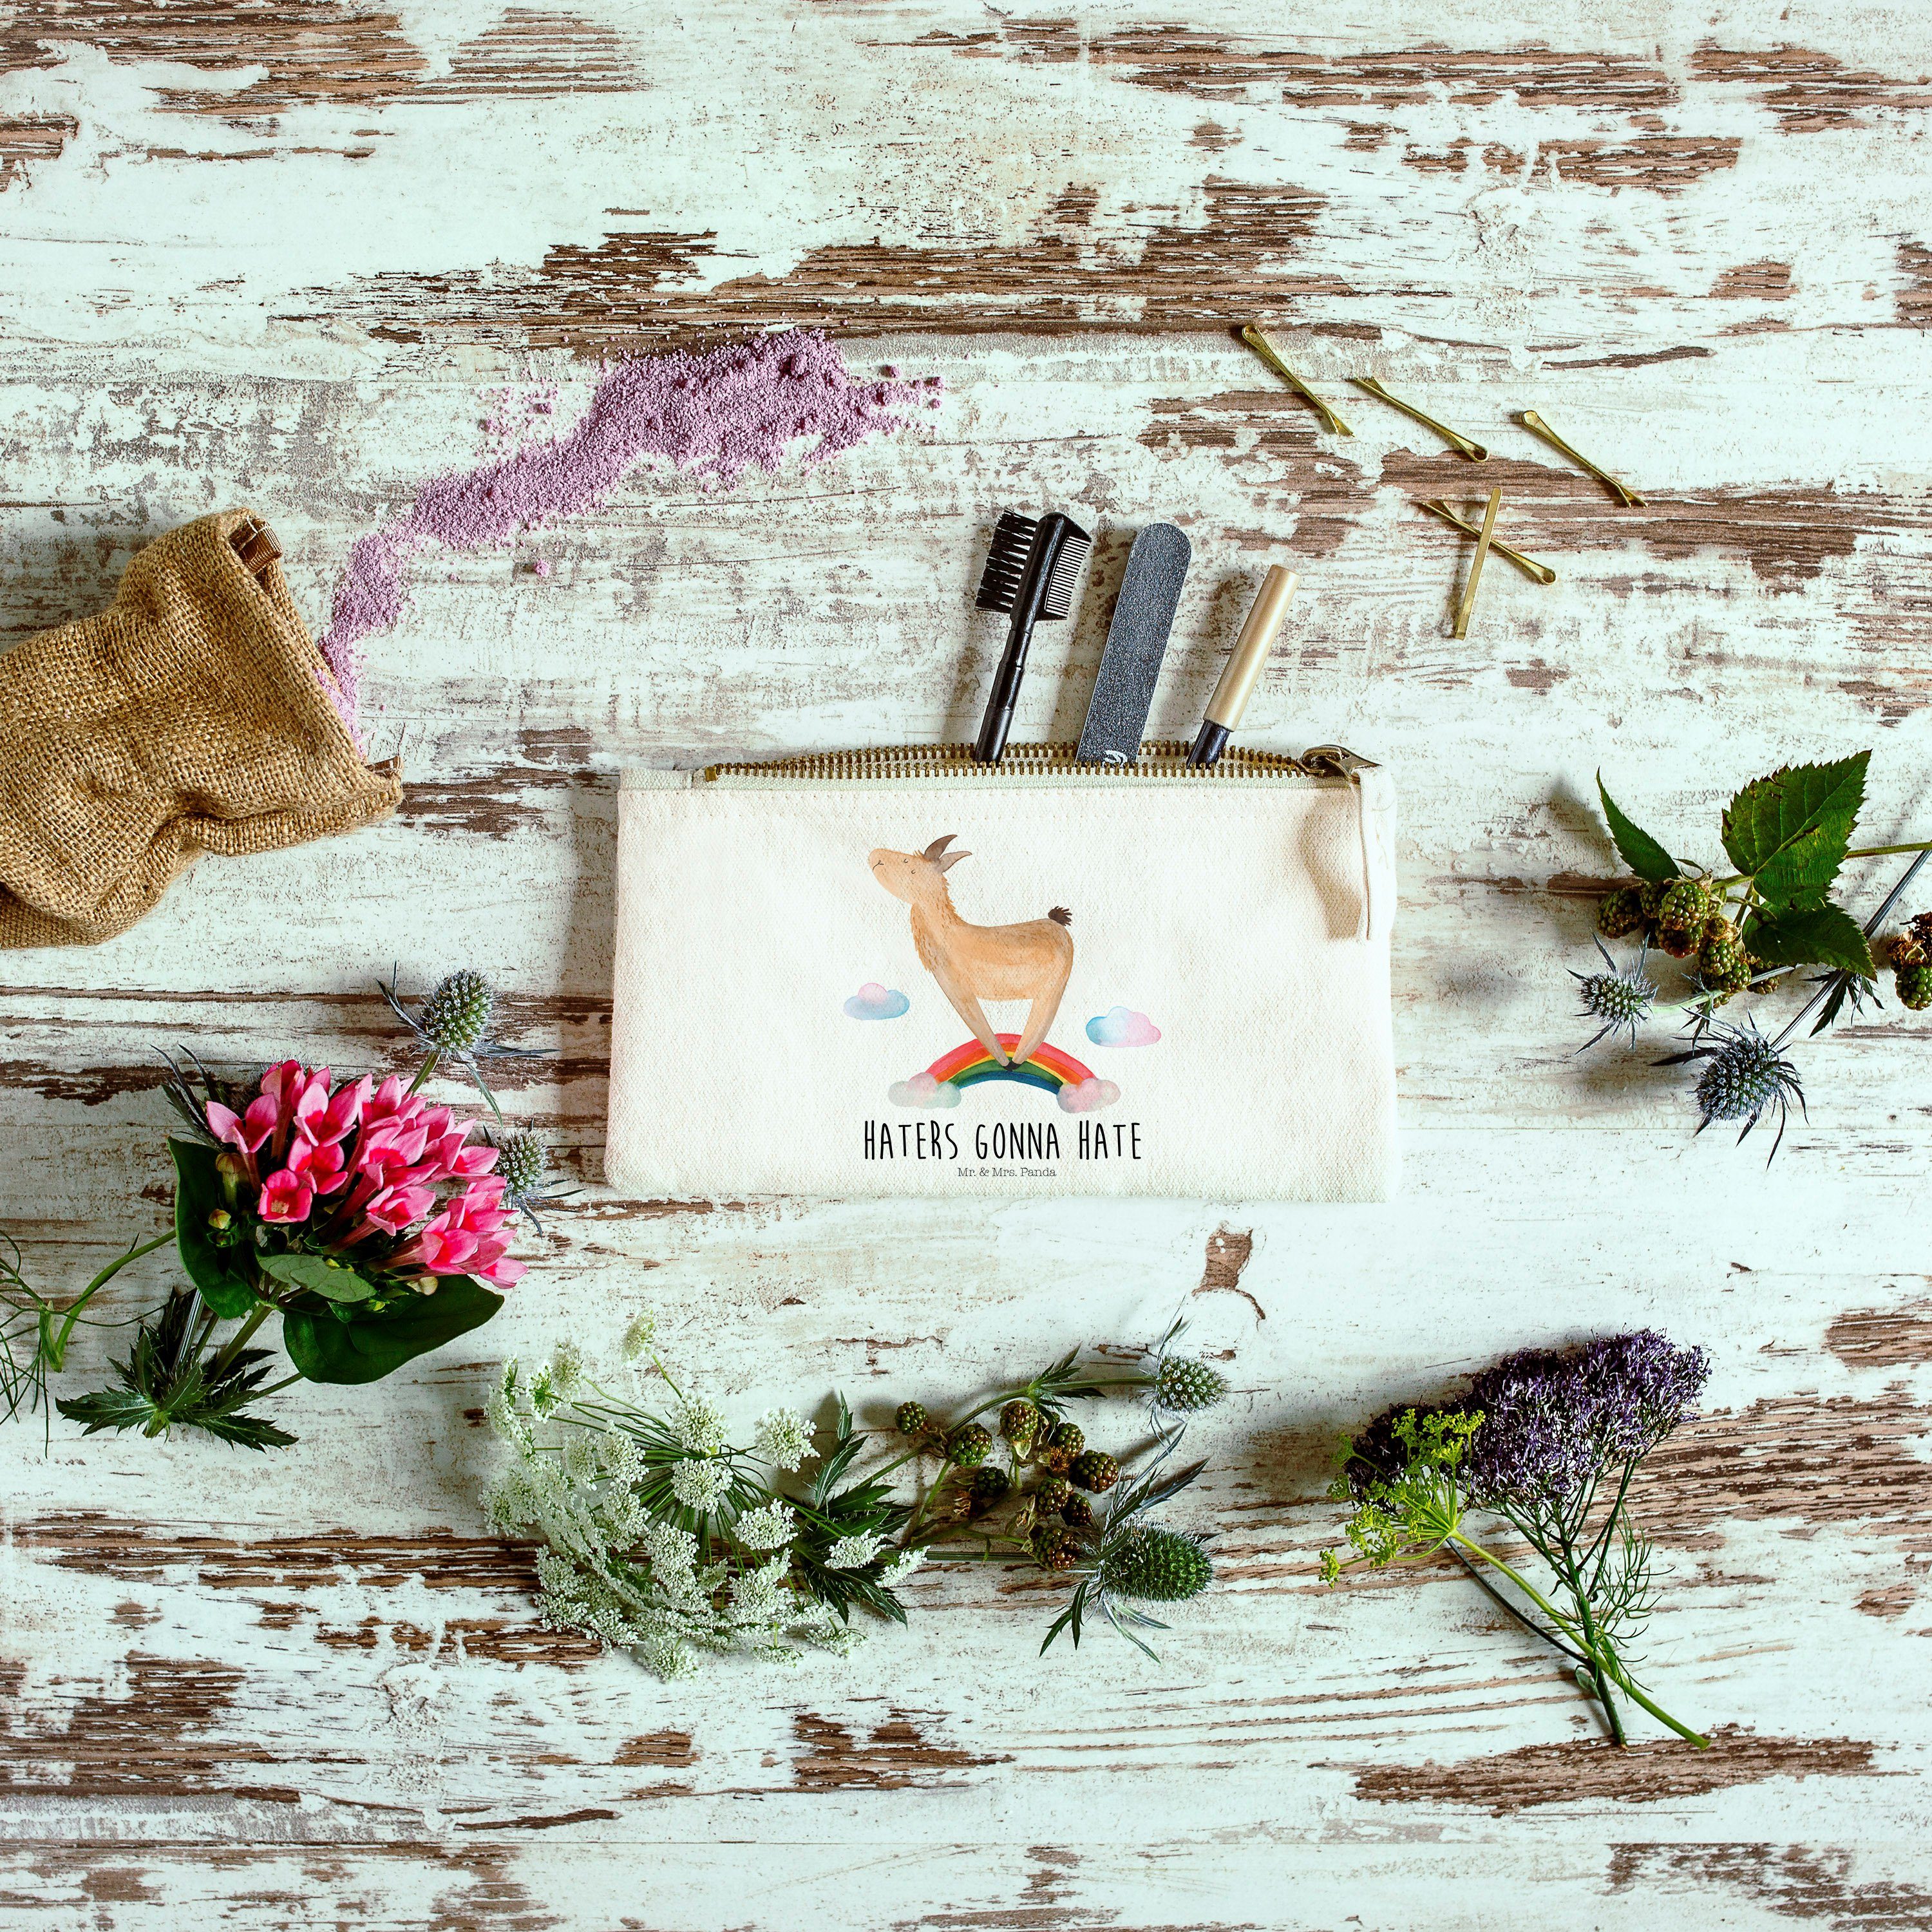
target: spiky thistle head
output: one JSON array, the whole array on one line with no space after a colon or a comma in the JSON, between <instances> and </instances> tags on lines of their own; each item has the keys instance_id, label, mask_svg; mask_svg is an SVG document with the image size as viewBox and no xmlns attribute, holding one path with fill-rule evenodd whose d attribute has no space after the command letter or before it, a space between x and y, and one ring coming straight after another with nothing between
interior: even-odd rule
<instances>
[{"instance_id":1,"label":"spiky thistle head","mask_svg":"<svg viewBox=\"0 0 1932 1932\"><path fill-rule=\"evenodd\" d=\"M482 974L466 968L450 974L436 986L424 1004L416 1023L424 1038L440 1051L458 1054L472 1051L486 1035L494 1010L495 991Z\"/></svg>"},{"instance_id":2,"label":"spiky thistle head","mask_svg":"<svg viewBox=\"0 0 1932 1932\"><path fill-rule=\"evenodd\" d=\"M1162 1361L1155 1375L1154 1398L1156 1406L1177 1414L1193 1414L1217 1405L1228 1394L1229 1384L1224 1375L1204 1362L1183 1359L1172 1359Z\"/></svg>"},{"instance_id":3,"label":"spiky thistle head","mask_svg":"<svg viewBox=\"0 0 1932 1932\"><path fill-rule=\"evenodd\" d=\"M1715 1022L1703 1030L1689 1048L1660 1063L1665 1065L1701 1064L1695 1094L1700 1114L1698 1133L1716 1122L1742 1121L1739 1142L1768 1114L1775 1114L1779 1126L1769 1158L1774 1157L1788 1121L1789 1106L1794 1100L1804 1111L1804 1099L1797 1068L1750 1022L1740 1027Z\"/></svg>"},{"instance_id":4,"label":"spiky thistle head","mask_svg":"<svg viewBox=\"0 0 1932 1932\"><path fill-rule=\"evenodd\" d=\"M1634 1045L1638 1030L1648 1018L1659 988L1644 970L1644 955L1640 952L1636 964L1627 970L1619 970L1613 957L1599 937L1595 942L1607 970L1587 974L1570 970L1578 981L1583 1016L1601 1022L1599 1029L1577 1052L1587 1052L1610 1035L1626 1030L1630 1044Z\"/></svg>"},{"instance_id":5,"label":"spiky thistle head","mask_svg":"<svg viewBox=\"0 0 1932 1932\"><path fill-rule=\"evenodd\" d=\"M520 1132L496 1142L500 1155L494 1172L505 1182L504 1206L524 1213L539 1234L543 1231L536 1209L552 1204L578 1191L552 1184L548 1178L548 1150L536 1135Z\"/></svg>"},{"instance_id":6,"label":"spiky thistle head","mask_svg":"<svg viewBox=\"0 0 1932 1932\"><path fill-rule=\"evenodd\" d=\"M496 994L488 980L482 974L465 968L448 975L435 988L418 1013L412 1016L400 999L398 971L387 984L378 980L377 986L388 1006L430 1055L430 1065L446 1057L462 1065L500 1123L501 1110L478 1064L485 1059L529 1059L544 1057L540 1050L508 1046L489 1036ZM418 1084L430 1070L428 1066L418 1076Z\"/></svg>"},{"instance_id":7,"label":"spiky thistle head","mask_svg":"<svg viewBox=\"0 0 1932 1932\"><path fill-rule=\"evenodd\" d=\"M1156 1525L1136 1523L1108 1542L1100 1558L1097 1572L1102 1589L1108 1594L1159 1602L1183 1601L1198 1595L1212 1579L1212 1563L1197 1537Z\"/></svg>"}]
</instances>

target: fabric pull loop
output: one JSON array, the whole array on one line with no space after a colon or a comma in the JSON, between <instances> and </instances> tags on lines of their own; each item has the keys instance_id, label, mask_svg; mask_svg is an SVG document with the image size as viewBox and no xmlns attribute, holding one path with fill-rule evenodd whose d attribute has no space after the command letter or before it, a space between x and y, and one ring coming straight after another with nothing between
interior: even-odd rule
<instances>
[{"instance_id":1,"label":"fabric pull loop","mask_svg":"<svg viewBox=\"0 0 1932 1932\"><path fill-rule=\"evenodd\" d=\"M1361 909L1357 936L1361 940L1386 939L1392 926L1395 881L1394 837L1394 790L1390 772L1379 766L1363 766L1354 773L1363 872Z\"/></svg>"}]
</instances>

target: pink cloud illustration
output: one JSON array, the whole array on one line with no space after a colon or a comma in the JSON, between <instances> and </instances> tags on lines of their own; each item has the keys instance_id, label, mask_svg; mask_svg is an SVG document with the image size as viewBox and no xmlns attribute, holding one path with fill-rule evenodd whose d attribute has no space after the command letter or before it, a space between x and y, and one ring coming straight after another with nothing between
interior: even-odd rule
<instances>
[{"instance_id":1,"label":"pink cloud illustration","mask_svg":"<svg viewBox=\"0 0 1932 1932\"><path fill-rule=\"evenodd\" d=\"M1058 1096L1058 1106L1069 1113L1082 1113L1112 1106L1119 1101L1121 1090L1115 1083L1092 1076L1085 1081L1061 1088Z\"/></svg>"},{"instance_id":2,"label":"pink cloud illustration","mask_svg":"<svg viewBox=\"0 0 1932 1932\"><path fill-rule=\"evenodd\" d=\"M902 1016L909 1010L910 1001L902 992L890 989L878 982L867 982L842 1004L846 1016L859 1021L890 1020Z\"/></svg>"},{"instance_id":3,"label":"pink cloud illustration","mask_svg":"<svg viewBox=\"0 0 1932 1932\"><path fill-rule=\"evenodd\" d=\"M1096 1046L1118 1048L1136 1048L1150 1046L1160 1041L1162 1034L1145 1014L1117 1004L1105 1014L1089 1019L1085 1029L1088 1039Z\"/></svg>"},{"instance_id":4,"label":"pink cloud illustration","mask_svg":"<svg viewBox=\"0 0 1932 1932\"><path fill-rule=\"evenodd\" d=\"M889 1088L888 1100L896 1106L936 1108L957 1107L961 1102L961 1090L949 1083L939 1081L929 1072L920 1072L906 1081L895 1083Z\"/></svg>"}]
</instances>

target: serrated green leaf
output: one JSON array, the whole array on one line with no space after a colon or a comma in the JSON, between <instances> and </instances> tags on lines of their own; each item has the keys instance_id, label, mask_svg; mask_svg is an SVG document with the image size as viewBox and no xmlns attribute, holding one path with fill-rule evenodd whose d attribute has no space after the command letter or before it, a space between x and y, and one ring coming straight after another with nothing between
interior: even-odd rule
<instances>
[{"instance_id":1,"label":"serrated green leaf","mask_svg":"<svg viewBox=\"0 0 1932 1932\"><path fill-rule=\"evenodd\" d=\"M260 1257L260 1264L263 1272L278 1280L311 1290L333 1301L344 1303L362 1302L376 1292L375 1286L353 1270L315 1254L286 1254Z\"/></svg>"},{"instance_id":2,"label":"serrated green leaf","mask_svg":"<svg viewBox=\"0 0 1932 1932\"><path fill-rule=\"evenodd\" d=\"M1866 980L1875 979L1876 970L1867 937L1856 921L1839 906L1828 903L1820 907L1761 915L1750 922L1746 940L1750 953L1768 966L1797 966L1814 964L1851 973Z\"/></svg>"},{"instance_id":3,"label":"serrated green leaf","mask_svg":"<svg viewBox=\"0 0 1932 1932\"><path fill-rule=\"evenodd\" d=\"M1654 838L1635 824L1615 802L1604 786L1600 771L1598 776L1600 796L1608 826L1619 853L1637 877L1649 880L1665 881L1682 875L1681 867Z\"/></svg>"},{"instance_id":4,"label":"serrated green leaf","mask_svg":"<svg viewBox=\"0 0 1932 1932\"><path fill-rule=\"evenodd\" d=\"M171 1138L169 1143L177 1174L176 1207L176 1244L184 1268L210 1309L222 1318L235 1318L250 1312L260 1298L236 1251L216 1246L208 1222L210 1213L227 1206L214 1149Z\"/></svg>"},{"instance_id":5,"label":"serrated green leaf","mask_svg":"<svg viewBox=\"0 0 1932 1932\"><path fill-rule=\"evenodd\" d=\"M382 1378L415 1358L488 1322L502 1305L503 1298L466 1276L443 1277L432 1297L412 1296L379 1312L339 1304L310 1309L291 1308L284 1315L283 1342L296 1369L307 1378L320 1382L356 1384Z\"/></svg>"},{"instance_id":6,"label":"serrated green leaf","mask_svg":"<svg viewBox=\"0 0 1932 1932\"><path fill-rule=\"evenodd\" d=\"M1863 796L1869 751L1833 763L1784 767L1744 787L1731 801L1722 818L1724 848L1739 872L1753 878L1761 899L1774 911L1821 907L1843 862Z\"/></svg>"}]
</instances>

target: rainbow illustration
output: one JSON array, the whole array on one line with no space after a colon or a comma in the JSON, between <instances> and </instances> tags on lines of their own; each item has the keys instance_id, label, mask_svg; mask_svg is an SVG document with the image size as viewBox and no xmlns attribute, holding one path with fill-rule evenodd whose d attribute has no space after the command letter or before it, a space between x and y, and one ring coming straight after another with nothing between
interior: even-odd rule
<instances>
[{"instance_id":1,"label":"rainbow illustration","mask_svg":"<svg viewBox=\"0 0 1932 1932\"><path fill-rule=\"evenodd\" d=\"M988 1080L1012 1081L1034 1086L1058 1096L1063 1089L1080 1087L1096 1078L1091 1070L1072 1056L1051 1043L1042 1042L1030 1060L1022 1064L1001 1066L980 1042L973 1038L932 1062L926 1075L933 1082L960 1089ZM1018 1034L1000 1033L995 1036L1010 1054L1020 1043Z\"/></svg>"}]
</instances>

